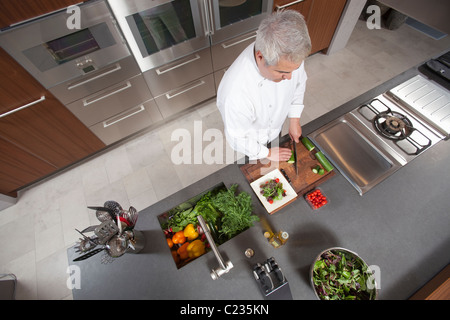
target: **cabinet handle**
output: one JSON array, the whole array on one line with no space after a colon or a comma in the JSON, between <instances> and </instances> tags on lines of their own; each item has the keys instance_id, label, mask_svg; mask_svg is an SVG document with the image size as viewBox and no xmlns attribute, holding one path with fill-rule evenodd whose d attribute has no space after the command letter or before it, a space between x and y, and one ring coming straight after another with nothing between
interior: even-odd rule
<instances>
[{"instance_id":1,"label":"cabinet handle","mask_svg":"<svg viewBox=\"0 0 450 320\"><path fill-rule=\"evenodd\" d=\"M114 72L121 70L121 67L119 63L115 63L114 67L106 69L105 72L99 74L88 79L83 80L78 82L75 82L67 87L68 90L70 90L85 84L100 78Z\"/></svg>"},{"instance_id":2,"label":"cabinet handle","mask_svg":"<svg viewBox=\"0 0 450 320\"><path fill-rule=\"evenodd\" d=\"M191 59L185 61L181 63L171 67L169 67L166 69L156 69L156 73L159 75L166 73L175 69L183 66L190 63L195 61L201 58L198 54L195 54L195 57Z\"/></svg>"},{"instance_id":3,"label":"cabinet handle","mask_svg":"<svg viewBox=\"0 0 450 320\"><path fill-rule=\"evenodd\" d=\"M212 29L211 24L211 20L209 16L210 11L209 9L208 0L203 0L204 11L205 13L204 21L205 25L204 28L205 36L207 37L211 35L211 31Z\"/></svg>"},{"instance_id":4,"label":"cabinet handle","mask_svg":"<svg viewBox=\"0 0 450 320\"><path fill-rule=\"evenodd\" d=\"M215 29L214 25L214 21L213 17L214 17L212 6L212 1L205 0L206 6L208 10L209 24L208 22L209 28L209 36L214 35Z\"/></svg>"},{"instance_id":5,"label":"cabinet handle","mask_svg":"<svg viewBox=\"0 0 450 320\"><path fill-rule=\"evenodd\" d=\"M277 10L281 10L282 9L298 3L300 3L306 0L297 0L292 2L291 2L284 5L276 5Z\"/></svg>"},{"instance_id":6,"label":"cabinet handle","mask_svg":"<svg viewBox=\"0 0 450 320\"><path fill-rule=\"evenodd\" d=\"M130 117L145 110L145 108L143 105L137 106L137 110L133 111L135 108L133 108L119 115L121 117L116 119L114 118L110 120L107 120L103 122L103 127L106 128Z\"/></svg>"},{"instance_id":7,"label":"cabinet handle","mask_svg":"<svg viewBox=\"0 0 450 320\"><path fill-rule=\"evenodd\" d=\"M113 95L118 93L129 88L131 88L132 85L131 84L128 80L127 82L119 87L120 88L115 89L112 91L105 94L102 94L98 96L94 96L93 98L89 99L85 99L83 100L83 104L85 107L91 104L99 101Z\"/></svg>"},{"instance_id":8,"label":"cabinet handle","mask_svg":"<svg viewBox=\"0 0 450 320\"><path fill-rule=\"evenodd\" d=\"M0 118L7 116L14 113L32 106L45 100L46 99L44 95L39 98L39 99L22 106L12 110L4 113L0 115Z\"/></svg>"},{"instance_id":9,"label":"cabinet handle","mask_svg":"<svg viewBox=\"0 0 450 320\"><path fill-rule=\"evenodd\" d=\"M167 99L171 99L179 95L187 92L191 90L204 84L206 83L202 80L197 83L185 89L175 93L171 95L168 93L165 94Z\"/></svg>"},{"instance_id":10,"label":"cabinet handle","mask_svg":"<svg viewBox=\"0 0 450 320\"><path fill-rule=\"evenodd\" d=\"M256 33L252 35L243 39L237 41L230 44L222 43L221 46L225 49L226 49L233 46L241 43L256 37L257 36Z\"/></svg>"}]
</instances>

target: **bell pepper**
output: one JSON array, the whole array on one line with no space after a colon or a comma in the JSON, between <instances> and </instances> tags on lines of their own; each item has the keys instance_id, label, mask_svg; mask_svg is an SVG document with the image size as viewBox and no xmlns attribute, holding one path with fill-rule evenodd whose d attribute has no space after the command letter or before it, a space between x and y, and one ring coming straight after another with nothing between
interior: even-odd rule
<instances>
[{"instance_id":1,"label":"bell pepper","mask_svg":"<svg viewBox=\"0 0 450 320\"><path fill-rule=\"evenodd\" d=\"M200 256L205 253L205 243L200 240L194 240L194 241L190 243L187 247L188 256L191 258L195 258Z\"/></svg>"},{"instance_id":2,"label":"bell pepper","mask_svg":"<svg viewBox=\"0 0 450 320\"><path fill-rule=\"evenodd\" d=\"M195 229L193 224L189 224L185 227L184 232L184 236L190 241L195 240L199 235L199 234Z\"/></svg>"},{"instance_id":3,"label":"bell pepper","mask_svg":"<svg viewBox=\"0 0 450 320\"><path fill-rule=\"evenodd\" d=\"M189 258L189 254L187 250L187 248L190 244L189 242L185 242L182 246L177 249L177 252L181 260L187 260L185 259Z\"/></svg>"},{"instance_id":4,"label":"bell pepper","mask_svg":"<svg viewBox=\"0 0 450 320\"><path fill-rule=\"evenodd\" d=\"M186 238L183 231L179 231L175 233L172 238L172 242L175 244L181 244L185 243L186 239Z\"/></svg>"},{"instance_id":5,"label":"bell pepper","mask_svg":"<svg viewBox=\"0 0 450 320\"><path fill-rule=\"evenodd\" d=\"M180 261L180 259L176 251L174 250L172 250L171 253L174 260L177 265Z\"/></svg>"}]
</instances>

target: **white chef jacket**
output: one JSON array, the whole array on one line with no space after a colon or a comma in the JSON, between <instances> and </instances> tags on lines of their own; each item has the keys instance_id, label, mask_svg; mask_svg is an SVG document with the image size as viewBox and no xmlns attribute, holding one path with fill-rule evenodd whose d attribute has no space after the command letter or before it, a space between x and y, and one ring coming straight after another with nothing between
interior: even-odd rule
<instances>
[{"instance_id":1,"label":"white chef jacket","mask_svg":"<svg viewBox=\"0 0 450 320\"><path fill-rule=\"evenodd\" d=\"M217 105L224 123L226 139L233 149L248 156L250 160L259 159L267 157L270 150L265 145L277 138L287 117L299 119L304 107L303 101L307 77L304 67L304 63L296 70L292 72L291 80L283 80L277 83L262 77L257 66L254 55L254 44L251 44L242 52L226 72L219 85L217 97Z\"/></svg>"}]
</instances>

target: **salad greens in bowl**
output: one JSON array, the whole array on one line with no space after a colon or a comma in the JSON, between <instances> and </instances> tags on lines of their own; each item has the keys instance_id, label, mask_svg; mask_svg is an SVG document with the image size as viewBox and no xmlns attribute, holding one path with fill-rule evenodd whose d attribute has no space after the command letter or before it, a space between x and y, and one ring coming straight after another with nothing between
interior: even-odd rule
<instances>
[{"instance_id":1,"label":"salad greens in bowl","mask_svg":"<svg viewBox=\"0 0 450 320\"><path fill-rule=\"evenodd\" d=\"M316 258L311 266L310 273L311 283L317 298L321 300L376 300L378 293L377 286L372 271L366 263L356 253L344 248L334 247L322 251Z\"/></svg>"}]
</instances>

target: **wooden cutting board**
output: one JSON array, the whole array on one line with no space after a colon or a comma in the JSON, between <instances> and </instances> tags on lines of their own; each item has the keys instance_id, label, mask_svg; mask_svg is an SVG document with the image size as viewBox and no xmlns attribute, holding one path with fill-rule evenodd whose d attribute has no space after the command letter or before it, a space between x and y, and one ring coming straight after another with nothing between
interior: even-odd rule
<instances>
[{"instance_id":1,"label":"wooden cutting board","mask_svg":"<svg viewBox=\"0 0 450 320\"><path fill-rule=\"evenodd\" d=\"M301 142L296 144L298 168L298 176L296 173L294 165L286 162L271 162L266 159L254 161L250 163L242 165L240 168L249 183L250 183L272 171L277 168L285 172L290 181L290 183L298 196L302 196L335 175L335 169L329 172L325 171L324 175L314 174L311 169L321 164L315 159L314 153L315 155L316 150L309 152ZM291 149L292 145L291 139L279 146L282 147L286 147Z\"/></svg>"}]
</instances>

